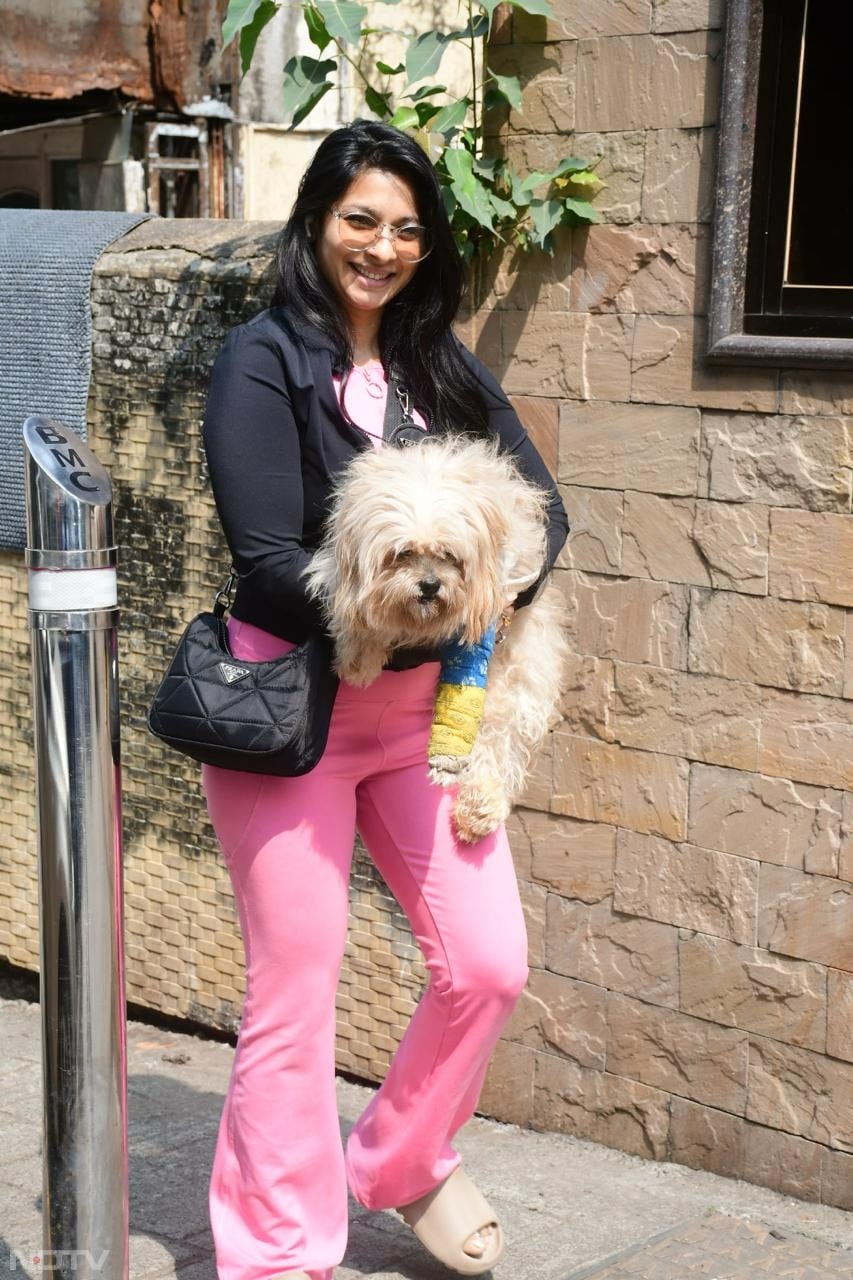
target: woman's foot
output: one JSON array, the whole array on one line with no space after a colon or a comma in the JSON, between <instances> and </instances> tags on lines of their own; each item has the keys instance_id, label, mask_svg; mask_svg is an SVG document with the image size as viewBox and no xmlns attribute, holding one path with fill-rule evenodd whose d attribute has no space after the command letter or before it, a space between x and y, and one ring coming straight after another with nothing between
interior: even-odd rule
<instances>
[{"instance_id":1,"label":"woman's foot","mask_svg":"<svg viewBox=\"0 0 853 1280\"><path fill-rule=\"evenodd\" d=\"M477 1275L490 1270L503 1253L503 1240L501 1227L493 1210L466 1173L458 1166L446 1180L414 1202L398 1207L398 1211L430 1253L446 1266L464 1275Z\"/></svg>"}]
</instances>

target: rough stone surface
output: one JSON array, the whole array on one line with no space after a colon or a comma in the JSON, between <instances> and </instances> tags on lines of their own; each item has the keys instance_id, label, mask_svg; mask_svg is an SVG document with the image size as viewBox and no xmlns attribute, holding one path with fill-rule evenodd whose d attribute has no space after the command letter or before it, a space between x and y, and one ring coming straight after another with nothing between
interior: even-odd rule
<instances>
[{"instance_id":1,"label":"rough stone surface","mask_svg":"<svg viewBox=\"0 0 853 1280\"><path fill-rule=\"evenodd\" d=\"M688 836L690 841L701 846L811 872L834 875L837 868L841 839L842 795L837 791L748 772L694 763L691 767Z\"/></svg>"},{"instance_id":2,"label":"rough stone surface","mask_svg":"<svg viewBox=\"0 0 853 1280\"><path fill-rule=\"evenodd\" d=\"M546 466L552 474L556 474L558 457L558 408L556 402L551 398L531 396L510 397L512 404Z\"/></svg>"},{"instance_id":3,"label":"rough stone surface","mask_svg":"<svg viewBox=\"0 0 853 1280\"><path fill-rule=\"evenodd\" d=\"M666 1094L656 1089L606 1073L588 1070L566 1060L537 1053L535 1081L535 1120L538 1125L540 1116L548 1116L548 1127L606 1144L629 1153L655 1159L665 1158L669 1127L669 1102Z\"/></svg>"},{"instance_id":4,"label":"rough stone surface","mask_svg":"<svg viewBox=\"0 0 853 1280\"><path fill-rule=\"evenodd\" d=\"M591 314L586 316L582 339L580 375L577 391L578 397L585 400L626 401L630 400L631 374L631 354L635 319L633 315L617 314Z\"/></svg>"},{"instance_id":5,"label":"rough stone surface","mask_svg":"<svg viewBox=\"0 0 853 1280\"><path fill-rule=\"evenodd\" d=\"M578 652L633 662L673 668L686 667L688 600L686 587L638 579L620 578L601 578L579 573L568 573L559 575L567 603L567 624L573 644Z\"/></svg>"},{"instance_id":6,"label":"rough stone surface","mask_svg":"<svg viewBox=\"0 0 853 1280\"><path fill-rule=\"evenodd\" d=\"M780 506L843 512L850 511L853 458L849 421L841 417L794 417L706 411L703 415L702 430L703 469L707 477L707 497L734 502L757 502Z\"/></svg>"},{"instance_id":7,"label":"rough stone surface","mask_svg":"<svg viewBox=\"0 0 853 1280\"><path fill-rule=\"evenodd\" d=\"M842 800L842 816L841 843L839 854L838 874L844 880L853 882L853 788L844 793Z\"/></svg>"},{"instance_id":8,"label":"rough stone surface","mask_svg":"<svg viewBox=\"0 0 853 1280\"><path fill-rule=\"evenodd\" d=\"M648 751L633 751L557 729L555 736L554 787L552 810L588 821L608 823L631 829L662 834L677 839L685 833L688 767L686 761Z\"/></svg>"},{"instance_id":9,"label":"rough stone surface","mask_svg":"<svg viewBox=\"0 0 853 1280\"><path fill-rule=\"evenodd\" d=\"M610 899L589 905L550 894L548 899L547 968L611 990L637 996L654 1004L672 1008L678 1008L677 930L670 925L614 912Z\"/></svg>"},{"instance_id":10,"label":"rough stone surface","mask_svg":"<svg viewBox=\"0 0 853 1280\"><path fill-rule=\"evenodd\" d=\"M584 133L576 130L572 140L572 149L594 166L596 174L607 185L596 197L595 205L603 220L610 224L629 224L639 219L641 212L645 157L645 133L639 130ZM551 167L555 167L564 151L564 139L554 139L556 157Z\"/></svg>"},{"instance_id":11,"label":"rough stone surface","mask_svg":"<svg viewBox=\"0 0 853 1280\"><path fill-rule=\"evenodd\" d=\"M519 887L528 940L528 964L532 967L544 967L546 951L545 938L547 898L547 890L541 885L519 878Z\"/></svg>"},{"instance_id":12,"label":"rough stone surface","mask_svg":"<svg viewBox=\"0 0 853 1280\"><path fill-rule=\"evenodd\" d=\"M584 404L564 404L561 409L559 478L560 482L610 489L635 489L656 493L692 495L696 492L699 437L699 414L690 408L591 402Z\"/></svg>"},{"instance_id":13,"label":"rough stone surface","mask_svg":"<svg viewBox=\"0 0 853 1280\"><path fill-rule=\"evenodd\" d=\"M761 946L781 954L809 959L853 973L853 886L834 878L812 875L788 868L764 864L761 869L759 892L758 940Z\"/></svg>"},{"instance_id":14,"label":"rough stone surface","mask_svg":"<svg viewBox=\"0 0 853 1280\"><path fill-rule=\"evenodd\" d=\"M741 1177L743 1169L746 1125L741 1117L690 1101L674 1095L671 1110L671 1156L677 1162L696 1169L706 1169L718 1174L730 1177Z\"/></svg>"},{"instance_id":15,"label":"rough stone surface","mask_svg":"<svg viewBox=\"0 0 853 1280\"><path fill-rule=\"evenodd\" d=\"M615 1074L638 1080L671 1093L739 1114L744 1111L746 1096L748 1038L742 1031L717 1027L711 1023L671 1010L664 1009L612 992L607 1007L607 1069Z\"/></svg>"},{"instance_id":16,"label":"rough stone surface","mask_svg":"<svg viewBox=\"0 0 853 1280\"><path fill-rule=\"evenodd\" d=\"M518 10L515 15L514 36L515 40L542 39L545 26L545 39L552 40L646 33L650 31L652 19L652 0L554 0L553 17L544 24L542 19L536 19Z\"/></svg>"},{"instance_id":17,"label":"rough stone surface","mask_svg":"<svg viewBox=\"0 0 853 1280\"><path fill-rule=\"evenodd\" d=\"M502 1038L498 1041L492 1054L478 1104L484 1114L506 1116L509 1123L529 1128L533 1122L534 1054L530 1048Z\"/></svg>"},{"instance_id":18,"label":"rough stone surface","mask_svg":"<svg viewBox=\"0 0 853 1280\"><path fill-rule=\"evenodd\" d=\"M649 130L646 136L646 158L643 187L642 219L650 224L710 222L713 210L714 154L715 130L706 128Z\"/></svg>"},{"instance_id":19,"label":"rough stone surface","mask_svg":"<svg viewBox=\"0 0 853 1280\"><path fill-rule=\"evenodd\" d=\"M853 704L846 700L765 688L760 690L761 735L759 749L758 768L762 773L853 790Z\"/></svg>"},{"instance_id":20,"label":"rough stone surface","mask_svg":"<svg viewBox=\"0 0 853 1280\"><path fill-rule=\"evenodd\" d=\"M758 754L759 714L753 686L721 678L660 669L645 665L617 662L614 667L615 687L613 722L618 741L628 747L637 747L745 769L755 769Z\"/></svg>"},{"instance_id":21,"label":"rough stone surface","mask_svg":"<svg viewBox=\"0 0 853 1280\"><path fill-rule=\"evenodd\" d=\"M696 504L693 498L664 498L651 494L630 491L625 494L622 571L635 577L691 584L710 585L710 567L693 538Z\"/></svg>"},{"instance_id":22,"label":"rough stone surface","mask_svg":"<svg viewBox=\"0 0 853 1280\"><path fill-rule=\"evenodd\" d=\"M773 1188L789 1196L807 1200L820 1199L822 1157L824 1149L821 1145L783 1132L779 1132L748 1122L745 1127L745 1144L743 1176L747 1181Z\"/></svg>"},{"instance_id":23,"label":"rough stone surface","mask_svg":"<svg viewBox=\"0 0 853 1280\"><path fill-rule=\"evenodd\" d=\"M695 224L621 227L607 223L577 230L575 234L570 296L572 311L615 311L621 313L681 314L703 310L707 304L707 236L705 228Z\"/></svg>"},{"instance_id":24,"label":"rough stone surface","mask_svg":"<svg viewBox=\"0 0 853 1280\"><path fill-rule=\"evenodd\" d=\"M847 1152L853 1151L853 1064L837 1061L812 1052L759 1037L751 1037L746 1117L773 1129L780 1129Z\"/></svg>"},{"instance_id":25,"label":"rough stone surface","mask_svg":"<svg viewBox=\"0 0 853 1280\"><path fill-rule=\"evenodd\" d=\"M580 130L624 130L638 127L663 128L699 126L714 123L717 111L719 38L715 33L699 31L675 36L637 35L580 41L577 68L576 126Z\"/></svg>"},{"instance_id":26,"label":"rough stone surface","mask_svg":"<svg viewBox=\"0 0 853 1280\"><path fill-rule=\"evenodd\" d=\"M582 379L583 347L586 318L580 315L553 314L544 310L500 311L500 323L503 377L502 384L505 391L518 396L581 396L583 385Z\"/></svg>"},{"instance_id":27,"label":"rough stone surface","mask_svg":"<svg viewBox=\"0 0 853 1280\"><path fill-rule=\"evenodd\" d=\"M848 1211L853 1211L853 1156L841 1152L823 1148L821 1179L821 1200L824 1204L838 1207Z\"/></svg>"},{"instance_id":28,"label":"rough stone surface","mask_svg":"<svg viewBox=\"0 0 853 1280\"><path fill-rule=\"evenodd\" d=\"M704 319L685 316L637 316L632 361L632 400L640 404L658 403L772 412L777 409L776 373L771 369L709 367L704 358L706 347L706 325Z\"/></svg>"},{"instance_id":29,"label":"rough stone surface","mask_svg":"<svg viewBox=\"0 0 853 1280\"><path fill-rule=\"evenodd\" d=\"M758 864L749 860L702 849L688 844L676 845L660 838L621 830L617 842L614 903L616 910L748 944L756 942L756 917L758 894Z\"/></svg>"},{"instance_id":30,"label":"rough stone surface","mask_svg":"<svg viewBox=\"0 0 853 1280\"><path fill-rule=\"evenodd\" d=\"M826 1049L827 986L825 969L820 965L784 959L765 950L736 944L722 938L684 932L679 939L680 1007L683 1012L727 1026L735 1027L819 1051Z\"/></svg>"},{"instance_id":31,"label":"rough stone surface","mask_svg":"<svg viewBox=\"0 0 853 1280\"><path fill-rule=\"evenodd\" d=\"M517 809L513 817L513 832L520 830L529 849L532 876L542 886L567 897L589 903L599 901L612 892L615 845L615 827L579 821L569 818Z\"/></svg>"},{"instance_id":32,"label":"rough stone surface","mask_svg":"<svg viewBox=\"0 0 853 1280\"><path fill-rule=\"evenodd\" d=\"M654 9L652 29L656 32L702 30L717 28L722 24L723 0L654 0Z\"/></svg>"},{"instance_id":33,"label":"rough stone surface","mask_svg":"<svg viewBox=\"0 0 853 1280\"><path fill-rule=\"evenodd\" d=\"M613 666L612 661L574 654L569 656L566 666L566 687L561 704L564 727L576 734L600 738L604 741L613 742L615 738L612 722L613 684Z\"/></svg>"},{"instance_id":34,"label":"rough stone surface","mask_svg":"<svg viewBox=\"0 0 853 1280\"><path fill-rule=\"evenodd\" d=\"M780 375L780 411L786 414L821 415L853 414L853 390L849 372L830 370L803 370L783 370Z\"/></svg>"},{"instance_id":35,"label":"rough stone surface","mask_svg":"<svg viewBox=\"0 0 853 1280\"><path fill-rule=\"evenodd\" d=\"M509 110L508 127L512 133L570 133L575 127L575 91L576 83L575 64L578 45L575 41L562 40L551 44L529 44L517 42L497 46L492 52L490 64L498 74L518 76L524 86L522 111Z\"/></svg>"},{"instance_id":36,"label":"rough stone surface","mask_svg":"<svg viewBox=\"0 0 853 1280\"><path fill-rule=\"evenodd\" d=\"M742 596L735 592L692 592L689 632L689 670L774 686L839 696L842 692L845 617L842 611L822 604L793 602ZM626 503L625 540L625 560L627 568L630 543L628 511Z\"/></svg>"},{"instance_id":37,"label":"rough stone surface","mask_svg":"<svg viewBox=\"0 0 853 1280\"><path fill-rule=\"evenodd\" d=\"M768 508L757 504L746 506L700 500L696 504L693 537L700 552L707 562L712 587L752 594L766 594L767 588L769 529Z\"/></svg>"},{"instance_id":38,"label":"rough stone surface","mask_svg":"<svg viewBox=\"0 0 853 1280\"><path fill-rule=\"evenodd\" d=\"M624 497L623 492L566 485L560 490L570 519L570 536L559 561L563 566L596 573L619 574L621 564L622 520Z\"/></svg>"},{"instance_id":39,"label":"rough stone surface","mask_svg":"<svg viewBox=\"0 0 853 1280\"><path fill-rule=\"evenodd\" d=\"M779 509L771 512L770 557L770 586L772 594L799 600L816 600L853 607L853 518L846 515Z\"/></svg>"},{"instance_id":40,"label":"rough stone surface","mask_svg":"<svg viewBox=\"0 0 853 1280\"><path fill-rule=\"evenodd\" d=\"M827 1053L853 1063L853 975L841 971L830 969L828 973L828 996L827 1000L828 1018L826 1043Z\"/></svg>"},{"instance_id":41,"label":"rough stone surface","mask_svg":"<svg viewBox=\"0 0 853 1280\"><path fill-rule=\"evenodd\" d=\"M527 986L517 1003L503 1034L506 1038L534 1048L561 1055L587 1067L604 1070L605 1060L607 992L597 986L551 972L532 970Z\"/></svg>"}]
</instances>

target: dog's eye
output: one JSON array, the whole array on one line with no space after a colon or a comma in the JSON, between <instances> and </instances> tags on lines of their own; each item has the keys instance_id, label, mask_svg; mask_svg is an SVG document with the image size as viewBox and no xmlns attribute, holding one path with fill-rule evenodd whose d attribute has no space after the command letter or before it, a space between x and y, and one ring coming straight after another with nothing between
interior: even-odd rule
<instances>
[{"instance_id":1,"label":"dog's eye","mask_svg":"<svg viewBox=\"0 0 853 1280\"><path fill-rule=\"evenodd\" d=\"M444 559L456 567L461 566L461 559L449 550L444 548L441 553L443 559Z\"/></svg>"},{"instance_id":2,"label":"dog's eye","mask_svg":"<svg viewBox=\"0 0 853 1280\"><path fill-rule=\"evenodd\" d=\"M403 548L396 551L395 555L396 561L405 560L411 557L413 553L410 548Z\"/></svg>"}]
</instances>

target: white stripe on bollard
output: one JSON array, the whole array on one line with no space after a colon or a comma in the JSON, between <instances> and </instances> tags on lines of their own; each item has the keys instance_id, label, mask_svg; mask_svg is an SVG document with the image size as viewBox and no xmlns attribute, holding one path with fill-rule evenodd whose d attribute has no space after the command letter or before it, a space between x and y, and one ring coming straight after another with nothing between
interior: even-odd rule
<instances>
[{"instance_id":1,"label":"white stripe on bollard","mask_svg":"<svg viewBox=\"0 0 853 1280\"><path fill-rule=\"evenodd\" d=\"M109 608L117 606L117 575L115 567L98 569L70 570L29 569L29 586L30 608L34 610L51 611L70 611Z\"/></svg>"}]
</instances>

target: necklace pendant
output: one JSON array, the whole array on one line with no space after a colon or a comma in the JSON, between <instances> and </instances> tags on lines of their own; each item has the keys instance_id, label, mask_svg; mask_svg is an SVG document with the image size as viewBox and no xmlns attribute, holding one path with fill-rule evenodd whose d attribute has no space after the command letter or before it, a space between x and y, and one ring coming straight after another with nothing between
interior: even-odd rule
<instances>
[{"instance_id":1,"label":"necklace pendant","mask_svg":"<svg viewBox=\"0 0 853 1280\"><path fill-rule=\"evenodd\" d=\"M368 394L374 399L379 400L383 398L383 390L380 386L373 382L367 381L366 384Z\"/></svg>"}]
</instances>

